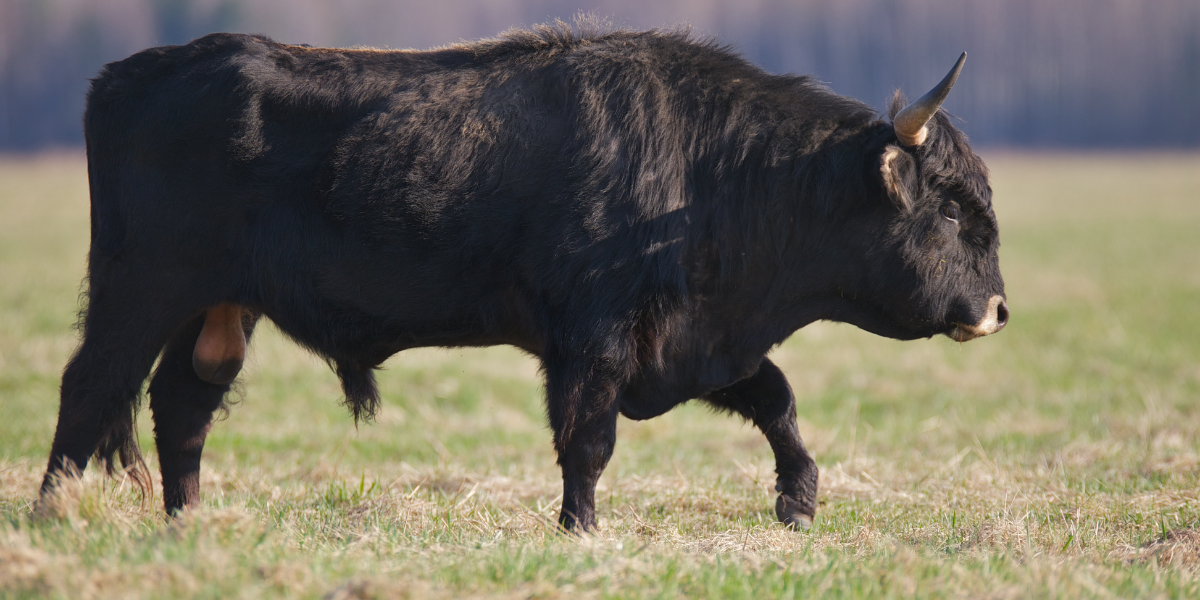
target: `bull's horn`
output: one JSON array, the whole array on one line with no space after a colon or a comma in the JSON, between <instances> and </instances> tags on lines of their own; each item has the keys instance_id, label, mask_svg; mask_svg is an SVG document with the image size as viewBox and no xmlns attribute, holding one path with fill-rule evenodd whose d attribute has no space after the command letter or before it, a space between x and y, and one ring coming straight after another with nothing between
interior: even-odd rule
<instances>
[{"instance_id":1,"label":"bull's horn","mask_svg":"<svg viewBox=\"0 0 1200 600\"><path fill-rule=\"evenodd\" d=\"M964 51L954 66L941 82L923 96L902 109L893 119L893 126L898 139L903 144L909 146L918 146L925 142L928 132L926 124L936 113L946 98L962 70L967 55Z\"/></svg>"}]
</instances>

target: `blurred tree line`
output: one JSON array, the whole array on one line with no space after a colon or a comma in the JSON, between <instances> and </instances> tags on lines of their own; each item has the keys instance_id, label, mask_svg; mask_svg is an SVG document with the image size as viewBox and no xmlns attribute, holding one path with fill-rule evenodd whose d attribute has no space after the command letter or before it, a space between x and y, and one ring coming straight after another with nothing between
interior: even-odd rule
<instances>
[{"instance_id":1,"label":"blurred tree line","mask_svg":"<svg viewBox=\"0 0 1200 600\"><path fill-rule=\"evenodd\" d=\"M1200 147L1200 0L659 0L443 0L433 3L404 0L0 0L0 150L19 151L81 143L80 118L88 80L104 64L150 46L181 43L214 30L264 33L284 42L320 45L425 48L495 34L510 27L573 17L581 9L611 20L615 25L638 28L690 25L697 36L714 36L771 72L812 73L836 91L859 98L882 110L895 88L918 96L940 79L963 49L971 54L964 74L947 105L978 144L1036 147Z\"/></svg>"}]
</instances>

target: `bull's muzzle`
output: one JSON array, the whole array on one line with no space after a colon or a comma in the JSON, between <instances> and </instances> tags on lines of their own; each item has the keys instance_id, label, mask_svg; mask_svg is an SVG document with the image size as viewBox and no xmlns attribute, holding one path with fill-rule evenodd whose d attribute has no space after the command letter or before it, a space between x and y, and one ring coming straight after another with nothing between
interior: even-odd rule
<instances>
[{"instance_id":1,"label":"bull's muzzle","mask_svg":"<svg viewBox=\"0 0 1200 600\"><path fill-rule=\"evenodd\" d=\"M994 295L989 299L987 310L984 316L978 323L971 325L956 323L954 327L947 335L956 341L963 342L998 332L1005 327L1009 316L1005 298L999 295Z\"/></svg>"}]
</instances>

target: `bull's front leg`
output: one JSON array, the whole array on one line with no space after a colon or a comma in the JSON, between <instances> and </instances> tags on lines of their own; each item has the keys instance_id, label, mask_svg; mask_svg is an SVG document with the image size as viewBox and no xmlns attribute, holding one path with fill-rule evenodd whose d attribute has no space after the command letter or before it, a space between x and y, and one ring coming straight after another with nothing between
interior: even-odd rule
<instances>
[{"instance_id":1,"label":"bull's front leg","mask_svg":"<svg viewBox=\"0 0 1200 600\"><path fill-rule=\"evenodd\" d=\"M776 489L780 494L776 502L776 513L779 520L788 526L807 529L815 518L818 483L818 469L805 447L798 432L794 395L783 373L769 360L764 358L755 374L732 385L706 395L703 399L714 406L735 412L750 420L763 432L773 451L776 459L777 482Z\"/></svg>"},{"instance_id":2,"label":"bull's front leg","mask_svg":"<svg viewBox=\"0 0 1200 600\"><path fill-rule=\"evenodd\" d=\"M563 475L563 498L559 521L560 526L567 531L594 531L597 525L595 511L595 488L603 470L611 457L615 444L618 409L617 384L615 378L604 376L603 369L590 365L581 365L576 362L562 364L546 361L548 415L554 435L554 442Z\"/></svg>"}]
</instances>

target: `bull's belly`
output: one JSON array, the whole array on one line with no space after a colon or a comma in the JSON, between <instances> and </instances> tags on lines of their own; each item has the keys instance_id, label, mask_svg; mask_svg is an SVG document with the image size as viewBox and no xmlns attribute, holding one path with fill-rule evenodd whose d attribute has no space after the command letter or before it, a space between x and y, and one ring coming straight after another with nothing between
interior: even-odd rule
<instances>
[{"instance_id":1,"label":"bull's belly","mask_svg":"<svg viewBox=\"0 0 1200 600\"><path fill-rule=\"evenodd\" d=\"M674 357L660 368L646 367L624 387L620 399L620 411L625 417L635 420L645 420L659 416L682 404L733 384L752 374L764 357L756 353L741 355L695 353Z\"/></svg>"},{"instance_id":2,"label":"bull's belly","mask_svg":"<svg viewBox=\"0 0 1200 600\"><path fill-rule=\"evenodd\" d=\"M286 301L267 302L260 309L289 336L323 356L373 367L399 351L421 347L480 347L496 345L512 345L539 356L543 343L527 316L531 311L498 294L481 292L471 301L461 294L415 293L392 296L380 295L365 286L355 295L340 294L336 297L312 292L291 295Z\"/></svg>"}]
</instances>

